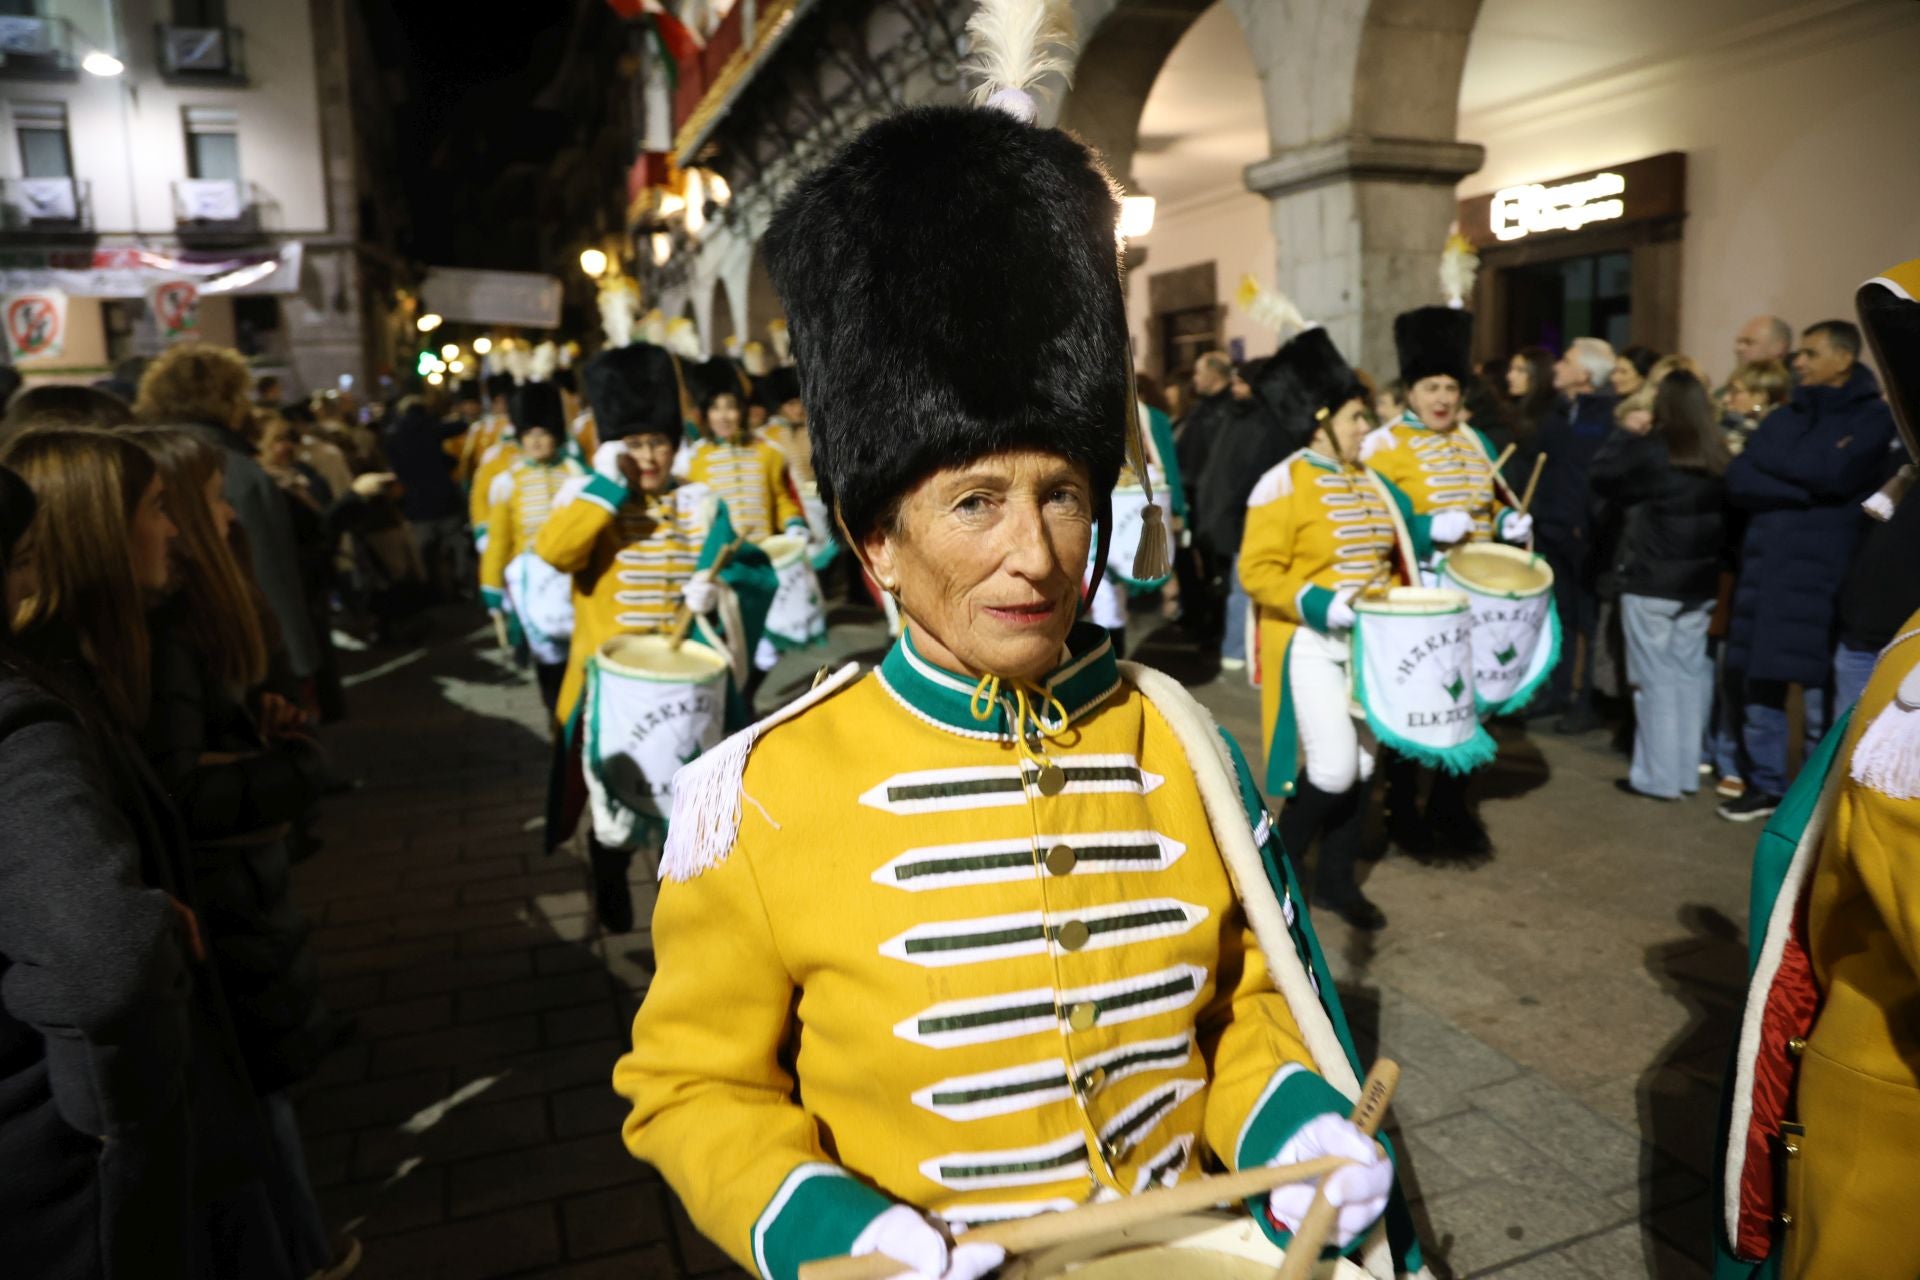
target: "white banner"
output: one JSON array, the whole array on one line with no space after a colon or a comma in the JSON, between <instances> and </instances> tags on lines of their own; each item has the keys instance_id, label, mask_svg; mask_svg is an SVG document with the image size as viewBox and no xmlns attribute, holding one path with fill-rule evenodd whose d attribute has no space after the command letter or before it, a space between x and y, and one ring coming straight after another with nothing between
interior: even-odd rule
<instances>
[{"instance_id":1,"label":"white banner","mask_svg":"<svg viewBox=\"0 0 1920 1280\"><path fill-rule=\"evenodd\" d=\"M1422 763L1456 773L1465 773L1493 758L1494 744L1481 725L1475 704L1471 621L1466 596L1454 591L1400 588L1389 592L1384 599L1356 599L1352 671L1354 697L1379 741Z\"/></svg>"},{"instance_id":2,"label":"white banner","mask_svg":"<svg viewBox=\"0 0 1920 1280\"><path fill-rule=\"evenodd\" d=\"M671 809L671 779L680 767L719 744L723 736L728 683L726 660L697 642L689 641L676 653L663 637L619 637L607 646L621 654L617 661L602 653L587 660L584 759L596 839L610 848L634 848L653 830L661 829Z\"/></svg>"},{"instance_id":3,"label":"white banner","mask_svg":"<svg viewBox=\"0 0 1920 1280\"><path fill-rule=\"evenodd\" d=\"M68 310L68 296L56 289L25 293L8 293L0 297L0 319L4 320L8 351L13 361L58 357L63 354Z\"/></svg>"},{"instance_id":4,"label":"white banner","mask_svg":"<svg viewBox=\"0 0 1920 1280\"><path fill-rule=\"evenodd\" d=\"M558 277L540 273L478 270L436 267L429 270L420 288L424 309L456 322L550 329L559 327L563 288Z\"/></svg>"},{"instance_id":5,"label":"white banner","mask_svg":"<svg viewBox=\"0 0 1920 1280\"><path fill-rule=\"evenodd\" d=\"M299 241L268 250L228 253L189 253L136 249L66 250L17 250L0 252L0 292L12 294L57 290L78 298L144 298L155 285L174 280L191 280L199 294L259 295L296 293L299 289L303 252Z\"/></svg>"}]
</instances>

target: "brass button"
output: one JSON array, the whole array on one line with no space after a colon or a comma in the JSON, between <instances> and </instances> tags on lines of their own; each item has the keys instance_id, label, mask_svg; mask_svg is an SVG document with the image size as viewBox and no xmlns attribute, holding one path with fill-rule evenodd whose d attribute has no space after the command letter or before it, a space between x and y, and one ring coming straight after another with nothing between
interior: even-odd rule
<instances>
[{"instance_id":1,"label":"brass button","mask_svg":"<svg viewBox=\"0 0 1920 1280\"><path fill-rule=\"evenodd\" d=\"M1784 1142L1784 1151L1790 1156L1799 1154L1800 1148L1796 1143L1790 1141Z\"/></svg>"},{"instance_id":2,"label":"brass button","mask_svg":"<svg viewBox=\"0 0 1920 1280\"><path fill-rule=\"evenodd\" d=\"M1067 1010L1067 1022L1074 1031L1086 1031L1095 1025L1099 1013L1094 1003L1082 1001L1074 1004Z\"/></svg>"},{"instance_id":3,"label":"brass button","mask_svg":"<svg viewBox=\"0 0 1920 1280\"><path fill-rule=\"evenodd\" d=\"M1787 1049L1792 1056L1799 1057L1806 1051L1808 1041L1804 1038L1795 1036L1787 1042Z\"/></svg>"},{"instance_id":4,"label":"brass button","mask_svg":"<svg viewBox=\"0 0 1920 1280\"><path fill-rule=\"evenodd\" d=\"M1057 796L1065 789L1067 782L1065 771L1057 765L1047 764L1039 769L1035 785L1041 795L1047 797Z\"/></svg>"},{"instance_id":5,"label":"brass button","mask_svg":"<svg viewBox=\"0 0 1920 1280\"><path fill-rule=\"evenodd\" d=\"M1793 1223L1793 1216L1789 1213L1781 1213L1778 1217L1778 1224L1784 1228L1791 1227Z\"/></svg>"},{"instance_id":6,"label":"brass button","mask_svg":"<svg viewBox=\"0 0 1920 1280\"><path fill-rule=\"evenodd\" d=\"M1098 1090L1104 1083L1107 1074L1104 1068L1096 1066L1091 1070L1083 1074L1078 1081L1078 1089L1084 1095L1090 1095Z\"/></svg>"},{"instance_id":7,"label":"brass button","mask_svg":"<svg viewBox=\"0 0 1920 1280\"><path fill-rule=\"evenodd\" d=\"M1071 873L1077 863L1077 855L1074 850L1065 844L1056 844L1047 851L1044 861L1049 872L1055 875L1065 875Z\"/></svg>"},{"instance_id":8,"label":"brass button","mask_svg":"<svg viewBox=\"0 0 1920 1280\"><path fill-rule=\"evenodd\" d=\"M1090 929L1083 921L1073 920L1060 925L1056 933L1056 939L1060 946L1068 951L1076 951L1085 946L1090 936Z\"/></svg>"}]
</instances>

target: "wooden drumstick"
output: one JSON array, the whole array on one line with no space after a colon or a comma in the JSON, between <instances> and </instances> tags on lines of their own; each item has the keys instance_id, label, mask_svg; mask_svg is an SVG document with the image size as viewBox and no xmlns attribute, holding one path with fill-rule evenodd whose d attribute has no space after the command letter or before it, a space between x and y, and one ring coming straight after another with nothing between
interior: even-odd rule
<instances>
[{"instance_id":1,"label":"wooden drumstick","mask_svg":"<svg viewBox=\"0 0 1920 1280\"><path fill-rule=\"evenodd\" d=\"M1547 455L1543 452L1537 456L1532 471L1529 481L1521 500L1518 510L1523 514L1528 511L1538 485L1543 468L1547 460Z\"/></svg>"},{"instance_id":2,"label":"wooden drumstick","mask_svg":"<svg viewBox=\"0 0 1920 1280\"><path fill-rule=\"evenodd\" d=\"M1360 597L1373 597L1384 593L1388 588L1386 584L1390 583L1394 570L1393 559L1389 558L1384 561L1358 593Z\"/></svg>"},{"instance_id":3,"label":"wooden drumstick","mask_svg":"<svg viewBox=\"0 0 1920 1280\"><path fill-rule=\"evenodd\" d=\"M1268 1192L1277 1187L1316 1179L1352 1162L1334 1155L1285 1166L1262 1167L1198 1180L1172 1187L1065 1211L1051 1212L982 1226L964 1233L959 1242L997 1244L1013 1255L1132 1228L1160 1218L1194 1212ZM799 1267L799 1280L884 1280L903 1271L902 1263L878 1253L817 1260Z\"/></svg>"},{"instance_id":4,"label":"wooden drumstick","mask_svg":"<svg viewBox=\"0 0 1920 1280\"><path fill-rule=\"evenodd\" d=\"M1517 445L1510 442L1494 461L1492 468L1495 473L1501 472L1506 464L1516 451Z\"/></svg>"},{"instance_id":5,"label":"wooden drumstick","mask_svg":"<svg viewBox=\"0 0 1920 1280\"><path fill-rule=\"evenodd\" d=\"M1318 1261L1322 1246L1337 1222L1338 1208L1327 1197L1323 1183L1302 1221L1294 1232L1276 1280L1304 1280ZM1370 1138L1377 1133L1398 1082L1399 1068L1392 1060L1379 1059L1369 1073L1350 1117L1351 1122Z\"/></svg>"},{"instance_id":6,"label":"wooden drumstick","mask_svg":"<svg viewBox=\"0 0 1920 1280\"><path fill-rule=\"evenodd\" d=\"M683 604L677 608L674 625L670 634L670 647L677 652L688 638L695 615ZM745 540L743 536L723 546L707 570L709 580L717 579L719 574L728 564L736 551Z\"/></svg>"}]
</instances>

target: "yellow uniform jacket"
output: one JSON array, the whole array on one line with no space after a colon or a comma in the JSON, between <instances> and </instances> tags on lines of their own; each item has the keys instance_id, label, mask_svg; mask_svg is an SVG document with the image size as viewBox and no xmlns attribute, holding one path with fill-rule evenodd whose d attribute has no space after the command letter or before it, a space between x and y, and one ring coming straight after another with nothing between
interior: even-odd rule
<instances>
[{"instance_id":1,"label":"yellow uniform jacket","mask_svg":"<svg viewBox=\"0 0 1920 1280\"><path fill-rule=\"evenodd\" d=\"M490 446L480 458L475 467L468 496L470 525L476 539L485 539L487 532L487 521L491 506L492 485L495 478L505 472L520 460L520 451L517 439L507 434Z\"/></svg>"},{"instance_id":2,"label":"yellow uniform jacket","mask_svg":"<svg viewBox=\"0 0 1920 1280\"><path fill-rule=\"evenodd\" d=\"M1327 610L1341 589L1391 585L1394 568L1403 579L1409 572L1428 520L1418 516L1406 520L1387 487L1367 467L1342 465L1310 449L1301 449L1263 475L1251 492L1238 565L1242 585L1256 606L1264 745L1268 760L1268 794L1290 794L1294 777L1296 737L1287 706L1287 652L1300 625L1327 631ZM1396 550L1402 551L1401 564L1393 565Z\"/></svg>"},{"instance_id":3,"label":"yellow uniform jacket","mask_svg":"<svg viewBox=\"0 0 1920 1280\"><path fill-rule=\"evenodd\" d=\"M904 636L876 670L754 739L739 780L739 830L717 865L690 873L668 865L651 926L658 972L633 1025L633 1049L615 1066L614 1087L633 1102L624 1137L632 1153L658 1167L703 1232L760 1275L788 1280L802 1261L843 1252L870 1219L898 1200L966 1224L1034 1213L1193 1178L1203 1163L1262 1164L1310 1117L1351 1107L1319 1073L1276 971L1324 1017L1307 984L1319 956L1304 923L1277 971L1251 931L1176 727L1118 667L1103 631L1081 626L1047 688L1071 726L1040 744L1065 781L1054 795L1004 734L1009 711L988 701L974 718L975 683L931 665ZM1263 882L1265 919L1297 921L1291 885L1277 895ZM1282 878L1264 811L1254 837ZM1253 820L1232 800L1234 822Z\"/></svg>"},{"instance_id":4,"label":"yellow uniform jacket","mask_svg":"<svg viewBox=\"0 0 1920 1280\"><path fill-rule=\"evenodd\" d=\"M815 482L808 428L803 424L797 426L780 417L772 417L760 428L759 437L780 450L796 483L806 484Z\"/></svg>"},{"instance_id":5,"label":"yellow uniform jacket","mask_svg":"<svg viewBox=\"0 0 1920 1280\"><path fill-rule=\"evenodd\" d=\"M584 470L571 459L558 454L550 463L536 463L522 459L497 476L492 485L486 523L488 538L480 560L480 580L483 598L488 608L499 608L504 599L506 567L520 554L532 550L537 537L556 506L562 490L570 480L584 475Z\"/></svg>"},{"instance_id":6,"label":"yellow uniform jacket","mask_svg":"<svg viewBox=\"0 0 1920 1280\"><path fill-rule=\"evenodd\" d=\"M796 524L806 525L787 467L785 456L773 444L751 439L742 444L726 444L704 439L693 446L687 480L709 486L718 499L726 504L737 532L751 541L759 542Z\"/></svg>"},{"instance_id":7,"label":"yellow uniform jacket","mask_svg":"<svg viewBox=\"0 0 1920 1280\"><path fill-rule=\"evenodd\" d=\"M1443 509L1465 509L1473 515L1475 540L1495 540L1501 519L1509 509L1509 497L1492 464L1497 455L1484 435L1465 423L1447 432L1434 431L1410 413L1369 433L1362 442L1359 458L1408 499L1415 514L1426 516Z\"/></svg>"},{"instance_id":8,"label":"yellow uniform jacket","mask_svg":"<svg viewBox=\"0 0 1920 1280\"><path fill-rule=\"evenodd\" d=\"M456 479L463 484L470 485L475 472L484 456L510 429L510 419L503 415L486 414L474 422L459 442L458 462L456 468Z\"/></svg>"},{"instance_id":9,"label":"yellow uniform jacket","mask_svg":"<svg viewBox=\"0 0 1920 1280\"><path fill-rule=\"evenodd\" d=\"M559 571L573 575L575 622L566 671L555 709L559 725L569 725L582 696L586 659L614 634L670 631L684 586L695 571L716 512L710 491L703 485L685 484L660 494L632 493L624 483L597 474L571 482L532 544L536 553Z\"/></svg>"}]
</instances>

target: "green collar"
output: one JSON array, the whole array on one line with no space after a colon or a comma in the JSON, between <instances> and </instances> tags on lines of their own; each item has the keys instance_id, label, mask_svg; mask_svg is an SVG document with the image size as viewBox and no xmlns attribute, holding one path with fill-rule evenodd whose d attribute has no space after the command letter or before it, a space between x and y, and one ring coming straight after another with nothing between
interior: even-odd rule
<instances>
[{"instance_id":1,"label":"green collar","mask_svg":"<svg viewBox=\"0 0 1920 1280\"><path fill-rule=\"evenodd\" d=\"M983 721L972 714L976 681L940 668L919 654L912 642L910 628L905 630L875 671L882 685L908 712L938 727L966 737L1004 741L1008 735L1010 693L1003 694L1003 704ZM1070 721L1079 721L1120 688L1120 677L1110 641L1104 629L1085 623L1076 625L1068 637L1064 661L1045 681L1047 690L1066 710ZM1051 708L1035 708L1036 713L1051 719Z\"/></svg>"},{"instance_id":2,"label":"green collar","mask_svg":"<svg viewBox=\"0 0 1920 1280\"><path fill-rule=\"evenodd\" d=\"M1332 472L1338 472L1344 469L1338 462L1322 454L1308 446L1302 450L1308 462L1320 469Z\"/></svg>"}]
</instances>

